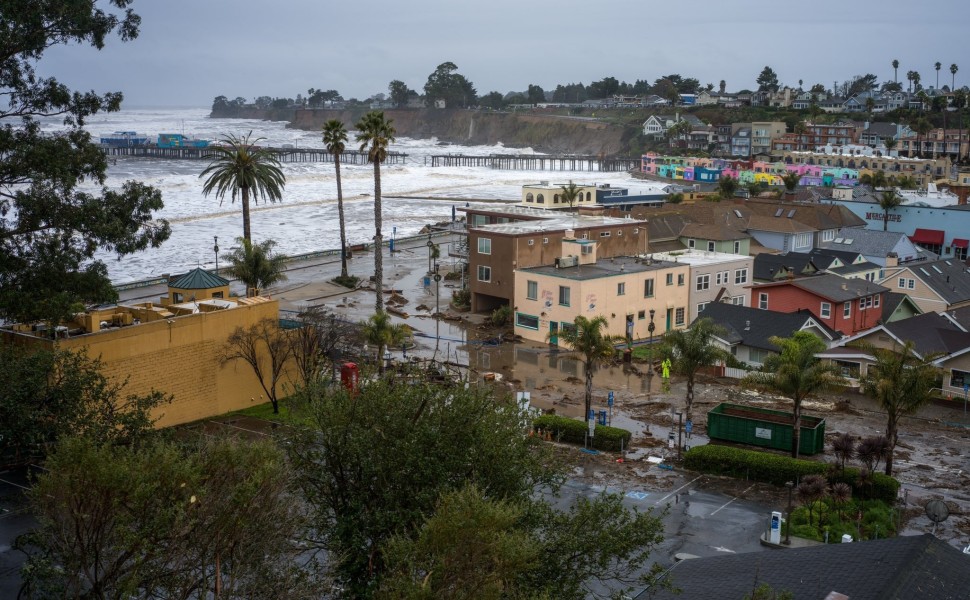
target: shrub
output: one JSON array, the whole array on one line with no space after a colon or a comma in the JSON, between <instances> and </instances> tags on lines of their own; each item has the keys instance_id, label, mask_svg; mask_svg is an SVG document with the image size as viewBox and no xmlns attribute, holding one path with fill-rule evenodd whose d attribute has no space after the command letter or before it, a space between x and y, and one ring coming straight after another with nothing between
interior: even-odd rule
<instances>
[{"instance_id":1,"label":"shrub","mask_svg":"<svg viewBox=\"0 0 970 600\"><path fill-rule=\"evenodd\" d=\"M347 288L354 289L360 281L359 277L353 275L349 275L346 277L341 276L337 275L339 276L333 278L332 282Z\"/></svg>"},{"instance_id":2,"label":"shrub","mask_svg":"<svg viewBox=\"0 0 970 600\"><path fill-rule=\"evenodd\" d=\"M470 307L470 296L471 298L470 290L466 288L466 289L457 290L453 291L452 296L452 303L457 307Z\"/></svg>"},{"instance_id":3,"label":"shrub","mask_svg":"<svg viewBox=\"0 0 970 600\"><path fill-rule=\"evenodd\" d=\"M510 306L506 305L495 309L491 316L491 322L494 327L503 327L511 323L512 315L512 310Z\"/></svg>"},{"instance_id":4,"label":"shrub","mask_svg":"<svg viewBox=\"0 0 970 600\"><path fill-rule=\"evenodd\" d=\"M583 444L589 426L582 421L556 415L544 415L534 419L533 426L534 430L550 431L553 438L569 443ZM596 449L617 452L628 447L632 435L630 431L620 428L596 425L592 442L592 447Z\"/></svg>"},{"instance_id":5,"label":"shrub","mask_svg":"<svg viewBox=\"0 0 970 600\"><path fill-rule=\"evenodd\" d=\"M830 483L845 482L852 486L855 494L861 497L877 499L890 504L896 502L900 483L895 479L880 473L873 473L868 483L859 482L859 469L846 467L844 474L833 470L830 464L732 447L715 445L705 445L692 448L685 456L685 467L696 471L744 478L782 486L788 481L797 482L806 475L817 474L826 476Z\"/></svg>"}]
</instances>

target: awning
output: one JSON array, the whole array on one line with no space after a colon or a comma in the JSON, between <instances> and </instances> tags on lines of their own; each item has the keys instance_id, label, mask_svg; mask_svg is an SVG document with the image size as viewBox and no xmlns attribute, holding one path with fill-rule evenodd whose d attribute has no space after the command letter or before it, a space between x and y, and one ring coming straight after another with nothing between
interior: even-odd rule
<instances>
[{"instance_id":1,"label":"awning","mask_svg":"<svg viewBox=\"0 0 970 600\"><path fill-rule=\"evenodd\" d=\"M970 241L966 239L954 239L952 242L952 247L959 248L967 249L970 245Z\"/></svg>"},{"instance_id":2,"label":"awning","mask_svg":"<svg viewBox=\"0 0 970 600\"><path fill-rule=\"evenodd\" d=\"M912 236L909 237L911 241L917 244L925 244L942 246L944 242L945 232L939 230L925 229L917 228Z\"/></svg>"}]
</instances>

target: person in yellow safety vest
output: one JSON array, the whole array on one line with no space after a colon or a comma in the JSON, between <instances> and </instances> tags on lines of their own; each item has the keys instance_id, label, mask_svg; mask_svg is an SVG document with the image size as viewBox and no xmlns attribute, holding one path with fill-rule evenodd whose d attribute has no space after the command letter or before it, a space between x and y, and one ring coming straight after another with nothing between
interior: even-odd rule
<instances>
[{"instance_id":1,"label":"person in yellow safety vest","mask_svg":"<svg viewBox=\"0 0 970 600\"><path fill-rule=\"evenodd\" d=\"M670 373L671 363L669 359L664 359L661 364L662 372L662 379L670 379Z\"/></svg>"}]
</instances>

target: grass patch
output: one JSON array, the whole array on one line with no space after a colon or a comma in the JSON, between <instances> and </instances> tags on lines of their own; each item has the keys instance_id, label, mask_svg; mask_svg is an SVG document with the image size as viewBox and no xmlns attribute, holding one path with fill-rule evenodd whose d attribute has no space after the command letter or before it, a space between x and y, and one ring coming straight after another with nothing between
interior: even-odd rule
<instances>
[{"instance_id":1,"label":"grass patch","mask_svg":"<svg viewBox=\"0 0 970 600\"><path fill-rule=\"evenodd\" d=\"M896 532L895 513L891 507L885 503L877 500L861 501L850 499L843 507L828 498L813 504L810 519L809 507L801 506L794 509L791 516L792 535L824 542L826 531L829 535L827 543L841 543L842 534L850 534L855 541L878 539L895 536Z\"/></svg>"},{"instance_id":2,"label":"grass patch","mask_svg":"<svg viewBox=\"0 0 970 600\"><path fill-rule=\"evenodd\" d=\"M309 417L299 404L290 400L282 400L279 404L279 413L274 415L272 404L268 402L252 406L248 408L232 412L231 415L241 415L265 420L296 427L306 427L309 423Z\"/></svg>"},{"instance_id":3,"label":"grass patch","mask_svg":"<svg viewBox=\"0 0 970 600\"><path fill-rule=\"evenodd\" d=\"M352 275L345 276L347 277L339 276L336 277L331 280L332 282L347 288L352 289L356 288L356 287L360 281L360 278Z\"/></svg>"}]
</instances>

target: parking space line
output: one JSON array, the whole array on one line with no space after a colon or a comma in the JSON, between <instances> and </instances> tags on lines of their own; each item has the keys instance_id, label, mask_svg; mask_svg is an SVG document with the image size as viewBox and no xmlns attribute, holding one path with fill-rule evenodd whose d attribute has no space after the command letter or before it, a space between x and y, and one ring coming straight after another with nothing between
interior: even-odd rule
<instances>
[{"instance_id":1,"label":"parking space line","mask_svg":"<svg viewBox=\"0 0 970 600\"><path fill-rule=\"evenodd\" d=\"M712 516L735 501L741 496L742 496L748 491L753 488L757 484L753 484L743 491L737 496L733 498L711 513L709 516Z\"/></svg>"},{"instance_id":2,"label":"parking space line","mask_svg":"<svg viewBox=\"0 0 970 600\"><path fill-rule=\"evenodd\" d=\"M15 486L24 490L29 490L30 488L29 487L18 484L17 483L2 479L0 479L0 483L3 483Z\"/></svg>"},{"instance_id":3,"label":"parking space line","mask_svg":"<svg viewBox=\"0 0 970 600\"><path fill-rule=\"evenodd\" d=\"M694 479L671 492L666 496L655 502L655 505L658 505L681 490L689 486L695 482L703 476L702 474Z\"/></svg>"}]
</instances>

